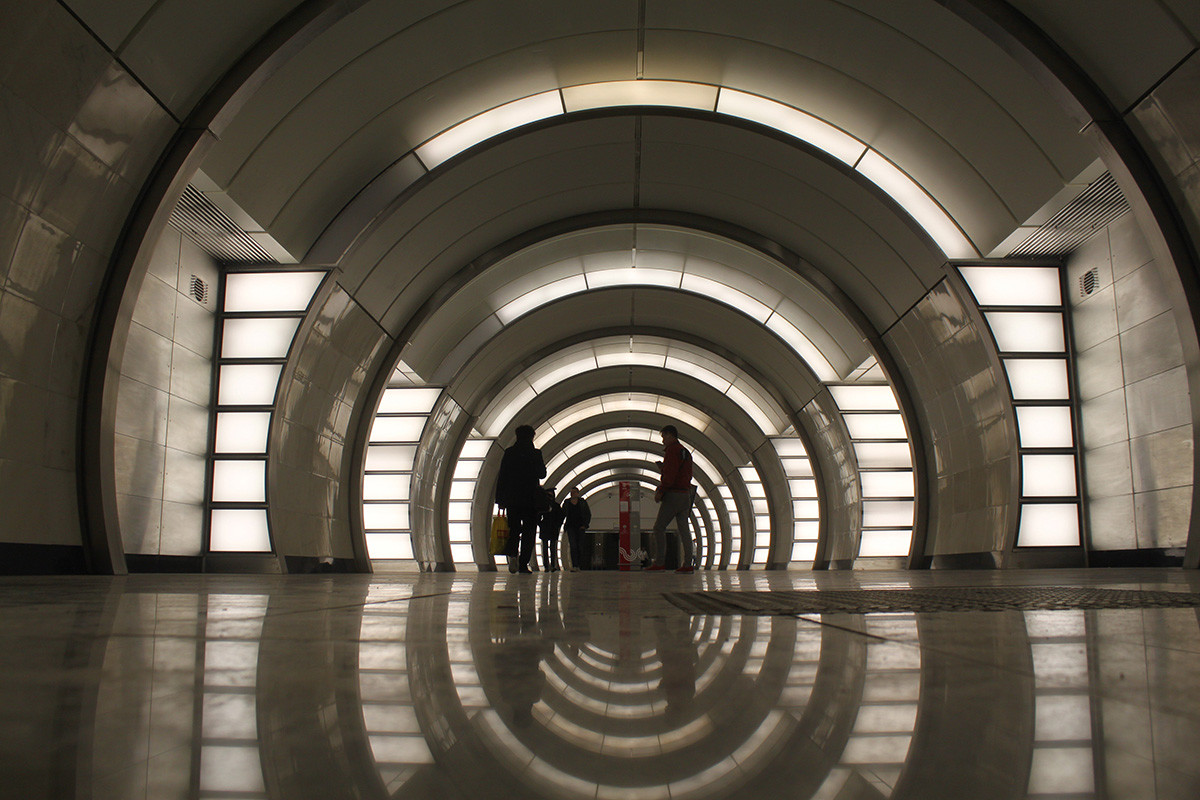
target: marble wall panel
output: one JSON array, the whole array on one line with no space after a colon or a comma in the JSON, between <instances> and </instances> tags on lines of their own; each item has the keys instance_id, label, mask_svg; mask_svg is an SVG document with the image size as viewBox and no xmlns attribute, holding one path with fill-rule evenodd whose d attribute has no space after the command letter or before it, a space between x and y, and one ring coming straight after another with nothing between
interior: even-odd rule
<instances>
[{"instance_id":1,"label":"marble wall panel","mask_svg":"<svg viewBox=\"0 0 1200 800\"><path fill-rule=\"evenodd\" d=\"M380 327L340 286L334 284L320 290L298 334L277 395L275 420L269 448L268 491L271 502L271 524L277 552L284 556L349 557L355 552L350 540L349 514L359 512L350 505L351 442L367 377L378 369L389 340Z\"/></svg>"},{"instance_id":2,"label":"marble wall panel","mask_svg":"<svg viewBox=\"0 0 1200 800\"><path fill-rule=\"evenodd\" d=\"M139 189L177 124L94 36L61 4L36 0L14 0L5 6L0 36L0 214L0 375L23 386L20 392L5 391L13 403L36 389L42 392L42 403L0 420L0 443L15 435L39 437L11 461L25 476L38 476L47 484L42 490L18 481L0 483L0 507L38 505L37 522L22 531L16 522L0 532L0 540L81 545L74 471L77 407L89 328L111 252ZM153 484L142 467L160 461L165 407L157 393L122 387L121 394L147 403L137 415L126 409L117 414L123 433L118 457L130 456L129 444L136 438L138 492ZM135 348L143 345L148 357L140 366L154 372L156 345L135 334ZM162 315L146 320L158 335L165 331ZM45 504L51 495L62 507L52 509Z\"/></svg>"},{"instance_id":3,"label":"marble wall panel","mask_svg":"<svg viewBox=\"0 0 1200 800\"><path fill-rule=\"evenodd\" d=\"M1187 514L1180 511L1180 488L1192 481L1191 407L1181 343L1170 298L1149 248L1132 215L1125 215L1086 242L1067 261L1068 288L1075 288L1082 273L1095 268L1100 276L1099 289L1085 297L1077 290L1069 292L1081 403L1081 441L1087 513L1092 547L1101 551L1154 547L1182 547L1186 542ZM1160 502L1168 489L1171 502Z\"/></svg>"},{"instance_id":4,"label":"marble wall panel","mask_svg":"<svg viewBox=\"0 0 1200 800\"><path fill-rule=\"evenodd\" d=\"M800 416L814 443L814 452L809 455L818 462L823 483L825 521L824 526L825 546L823 556L827 562L852 560L857 556L862 530L862 492L858 474L858 465L849 435L842 422L834 401L827 391L822 391L800 411Z\"/></svg>"},{"instance_id":5,"label":"marble wall panel","mask_svg":"<svg viewBox=\"0 0 1200 800\"><path fill-rule=\"evenodd\" d=\"M1010 546L1019 487L1012 484L1011 472L1017 444L1005 377L992 367L987 336L979 330L957 292L944 280L920 301L883 337L917 408L921 429L924 433L932 492L925 554L930 556L1001 552Z\"/></svg>"}]
</instances>

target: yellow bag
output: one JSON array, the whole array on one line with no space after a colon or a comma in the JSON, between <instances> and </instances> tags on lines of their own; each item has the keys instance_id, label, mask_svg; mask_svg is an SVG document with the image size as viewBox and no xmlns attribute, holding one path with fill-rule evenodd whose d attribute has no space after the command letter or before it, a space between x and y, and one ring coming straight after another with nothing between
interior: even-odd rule
<instances>
[{"instance_id":1,"label":"yellow bag","mask_svg":"<svg viewBox=\"0 0 1200 800\"><path fill-rule=\"evenodd\" d=\"M498 514L493 516L490 539L490 546L489 550L491 555L499 555L504 554L508 544L509 534L509 528L506 516L502 514Z\"/></svg>"}]
</instances>

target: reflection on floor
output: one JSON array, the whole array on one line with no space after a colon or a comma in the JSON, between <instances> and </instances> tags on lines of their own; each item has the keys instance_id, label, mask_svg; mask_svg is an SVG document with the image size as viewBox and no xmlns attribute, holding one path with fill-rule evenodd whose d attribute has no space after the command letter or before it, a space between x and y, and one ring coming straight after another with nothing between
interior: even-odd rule
<instances>
[{"instance_id":1,"label":"reflection on floor","mask_svg":"<svg viewBox=\"0 0 1200 800\"><path fill-rule=\"evenodd\" d=\"M1200 793L1200 620L1195 608L782 615L688 614L665 600L663 592L990 586L1081 586L1185 592L1200 590L1200 576L1180 571L1098 571L624 574L424 574L377 576L161 576L0 579L0 796L17 798L631 798L1069 798L1197 798Z\"/></svg>"}]
</instances>

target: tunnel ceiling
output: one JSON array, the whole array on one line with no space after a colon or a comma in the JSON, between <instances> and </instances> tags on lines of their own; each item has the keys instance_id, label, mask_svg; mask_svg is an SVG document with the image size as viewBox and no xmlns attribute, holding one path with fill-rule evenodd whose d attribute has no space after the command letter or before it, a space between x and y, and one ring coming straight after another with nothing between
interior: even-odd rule
<instances>
[{"instance_id":1,"label":"tunnel ceiling","mask_svg":"<svg viewBox=\"0 0 1200 800\"><path fill-rule=\"evenodd\" d=\"M519 389L522 373L582 343L625 334L685 343L733 364L787 415L810 401L822 382L845 380L872 357L872 344L942 278L948 257L987 256L1096 166L1097 154L1078 126L1022 66L941 2L864 0L730 3L636 0L567 6L546 0L470 0L459 2L370 0L343 4L282 2L229 5L219 25L190 25L185 3L162 2L140 15L78 3L100 35L116 41L181 118L201 99L187 87L215 82L236 58L288 14L348 12L288 53L231 117L220 117L195 185L271 238L298 263L332 266L341 288L397 342L396 356L424 380L445 386L473 416ZM687 286L604 286L534 304L508 321L503 304L605 259L629 268L688 258L719 265L730 284L769 309L762 319ZM562 382L527 406L538 423L579 398L613 390L676 392L686 385L752 449L755 426L735 400L691 377L672 381L669 370L629 365ZM805 358L769 320L786 299L796 328L822 358ZM152 66L186 43L196 55L182 76ZM445 144L505 115L492 135ZM516 112L540 102L552 108L526 117Z\"/></svg>"}]
</instances>

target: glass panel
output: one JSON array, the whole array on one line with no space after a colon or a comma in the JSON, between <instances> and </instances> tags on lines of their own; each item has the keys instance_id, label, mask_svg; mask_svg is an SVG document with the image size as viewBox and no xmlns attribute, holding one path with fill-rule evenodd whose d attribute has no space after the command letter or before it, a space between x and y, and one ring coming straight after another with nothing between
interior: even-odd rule
<instances>
[{"instance_id":1,"label":"glass panel","mask_svg":"<svg viewBox=\"0 0 1200 800\"><path fill-rule=\"evenodd\" d=\"M285 358L300 320L295 318L239 319L224 319L222 333L221 358Z\"/></svg>"},{"instance_id":2,"label":"glass panel","mask_svg":"<svg viewBox=\"0 0 1200 800\"><path fill-rule=\"evenodd\" d=\"M819 503L815 500L797 500L793 502L793 514L796 519L819 519Z\"/></svg>"},{"instance_id":3,"label":"glass panel","mask_svg":"<svg viewBox=\"0 0 1200 800\"><path fill-rule=\"evenodd\" d=\"M859 556L864 557L895 556L907 556L911 545L911 530L863 530L861 538L859 552Z\"/></svg>"},{"instance_id":4,"label":"glass panel","mask_svg":"<svg viewBox=\"0 0 1200 800\"><path fill-rule=\"evenodd\" d=\"M1052 496L1057 497L1076 495L1075 460L1074 455L1023 455L1022 460L1022 494L1026 497Z\"/></svg>"},{"instance_id":5,"label":"glass panel","mask_svg":"<svg viewBox=\"0 0 1200 800\"><path fill-rule=\"evenodd\" d=\"M1021 546L1076 546L1080 544L1078 509L1075 504L1022 504L1017 544Z\"/></svg>"},{"instance_id":6,"label":"glass panel","mask_svg":"<svg viewBox=\"0 0 1200 800\"><path fill-rule=\"evenodd\" d=\"M366 533L365 537L368 550L368 554L371 559L413 559L411 535L407 533L394 534L380 533Z\"/></svg>"},{"instance_id":7,"label":"glass panel","mask_svg":"<svg viewBox=\"0 0 1200 800\"><path fill-rule=\"evenodd\" d=\"M770 127L802 140L852 166L856 164L866 150L866 146L860 141L818 118L781 103L759 96L722 87L718 99L717 112L749 120Z\"/></svg>"},{"instance_id":8,"label":"glass panel","mask_svg":"<svg viewBox=\"0 0 1200 800\"><path fill-rule=\"evenodd\" d=\"M471 540L471 526L469 522L457 522L448 524L448 540L452 543L465 543L469 544Z\"/></svg>"},{"instance_id":9,"label":"glass panel","mask_svg":"<svg viewBox=\"0 0 1200 800\"><path fill-rule=\"evenodd\" d=\"M852 439L906 439L907 435L901 414L844 414L843 418Z\"/></svg>"},{"instance_id":10,"label":"glass panel","mask_svg":"<svg viewBox=\"0 0 1200 800\"><path fill-rule=\"evenodd\" d=\"M913 179L877 152L868 149L855 168L878 186L910 214L949 258L968 259L978 257L979 253L941 206Z\"/></svg>"},{"instance_id":11,"label":"glass panel","mask_svg":"<svg viewBox=\"0 0 1200 800\"><path fill-rule=\"evenodd\" d=\"M632 80L595 83L562 88L564 103L567 112L598 108L637 105L678 107L712 111L717 103L717 86L675 81L647 80Z\"/></svg>"},{"instance_id":12,"label":"glass panel","mask_svg":"<svg viewBox=\"0 0 1200 800\"><path fill-rule=\"evenodd\" d=\"M1067 400L1069 396L1066 363L1065 359L1014 359L1010 358L1003 361L1014 400Z\"/></svg>"},{"instance_id":13,"label":"glass panel","mask_svg":"<svg viewBox=\"0 0 1200 800\"><path fill-rule=\"evenodd\" d=\"M1062 315L1057 312L987 312L985 315L1001 352L1063 352L1065 348L1065 341Z\"/></svg>"},{"instance_id":14,"label":"glass panel","mask_svg":"<svg viewBox=\"0 0 1200 800\"><path fill-rule=\"evenodd\" d=\"M476 483L473 481L451 481L450 499L455 500L468 501L473 500Z\"/></svg>"},{"instance_id":15,"label":"glass panel","mask_svg":"<svg viewBox=\"0 0 1200 800\"><path fill-rule=\"evenodd\" d=\"M427 418L423 416L409 417L385 417L377 416L373 421L369 437L369 442L418 442Z\"/></svg>"},{"instance_id":16,"label":"glass panel","mask_svg":"<svg viewBox=\"0 0 1200 800\"><path fill-rule=\"evenodd\" d=\"M752 499L751 504L753 513L760 515L764 515L769 514L769 506L767 500L764 498Z\"/></svg>"},{"instance_id":17,"label":"glass panel","mask_svg":"<svg viewBox=\"0 0 1200 800\"><path fill-rule=\"evenodd\" d=\"M236 461L218 460L213 462L212 500L216 502L265 502L265 461Z\"/></svg>"},{"instance_id":18,"label":"glass panel","mask_svg":"<svg viewBox=\"0 0 1200 800\"><path fill-rule=\"evenodd\" d=\"M902 500L898 501L871 500L863 502L863 526L873 528L893 528L903 526L912 526L914 518L914 502Z\"/></svg>"},{"instance_id":19,"label":"glass panel","mask_svg":"<svg viewBox=\"0 0 1200 800\"><path fill-rule=\"evenodd\" d=\"M436 403L442 390L438 388L422 388L418 389L401 388L397 389L385 389L377 413L403 413L428 414Z\"/></svg>"},{"instance_id":20,"label":"glass panel","mask_svg":"<svg viewBox=\"0 0 1200 800\"><path fill-rule=\"evenodd\" d=\"M210 552L270 552L270 541L268 531L267 514L266 509L212 509L210 521Z\"/></svg>"},{"instance_id":21,"label":"glass panel","mask_svg":"<svg viewBox=\"0 0 1200 800\"><path fill-rule=\"evenodd\" d=\"M777 438L772 440L777 452L781 458L807 458L807 452L801 439L797 438Z\"/></svg>"},{"instance_id":22,"label":"glass panel","mask_svg":"<svg viewBox=\"0 0 1200 800\"><path fill-rule=\"evenodd\" d=\"M793 544L793 548L791 561L811 561L815 559L817 544L815 541L798 541Z\"/></svg>"},{"instance_id":23,"label":"glass panel","mask_svg":"<svg viewBox=\"0 0 1200 800\"><path fill-rule=\"evenodd\" d=\"M477 478L484 462L473 460L459 460L456 464L455 470L453 475L454 479L471 480Z\"/></svg>"},{"instance_id":24,"label":"glass panel","mask_svg":"<svg viewBox=\"0 0 1200 800\"><path fill-rule=\"evenodd\" d=\"M367 449L365 464L365 470L374 472L383 471L404 472L411 471L415 456L416 445L370 445Z\"/></svg>"},{"instance_id":25,"label":"glass panel","mask_svg":"<svg viewBox=\"0 0 1200 800\"><path fill-rule=\"evenodd\" d=\"M806 541L817 542L819 535L819 522L814 520L799 520L794 523L794 536L797 541Z\"/></svg>"},{"instance_id":26,"label":"glass panel","mask_svg":"<svg viewBox=\"0 0 1200 800\"><path fill-rule=\"evenodd\" d=\"M215 445L215 453L265 453L271 414L267 412L222 412L217 414Z\"/></svg>"},{"instance_id":27,"label":"glass panel","mask_svg":"<svg viewBox=\"0 0 1200 800\"><path fill-rule=\"evenodd\" d=\"M864 497L913 497L915 492L913 472L909 471L902 472L864 472L860 474L862 485L862 492Z\"/></svg>"},{"instance_id":28,"label":"glass panel","mask_svg":"<svg viewBox=\"0 0 1200 800\"><path fill-rule=\"evenodd\" d=\"M1025 406L1016 408L1021 447L1030 448L1065 448L1074 446L1071 412L1070 408L1065 406Z\"/></svg>"},{"instance_id":29,"label":"glass panel","mask_svg":"<svg viewBox=\"0 0 1200 800\"><path fill-rule=\"evenodd\" d=\"M409 500L410 484L410 475L364 475L363 500Z\"/></svg>"},{"instance_id":30,"label":"glass panel","mask_svg":"<svg viewBox=\"0 0 1200 800\"><path fill-rule=\"evenodd\" d=\"M815 479L793 479L788 481L789 485L790 493L793 498L814 498L818 497Z\"/></svg>"},{"instance_id":31,"label":"glass panel","mask_svg":"<svg viewBox=\"0 0 1200 800\"><path fill-rule=\"evenodd\" d=\"M269 405L273 404L282 365L223 365L219 368L218 405Z\"/></svg>"},{"instance_id":32,"label":"glass panel","mask_svg":"<svg viewBox=\"0 0 1200 800\"><path fill-rule=\"evenodd\" d=\"M474 563L473 549L471 544L467 543L450 544L451 556L455 564L470 564Z\"/></svg>"},{"instance_id":33,"label":"glass panel","mask_svg":"<svg viewBox=\"0 0 1200 800\"><path fill-rule=\"evenodd\" d=\"M813 475L813 469L811 461L806 458L784 458L781 461L785 474L791 477L808 477Z\"/></svg>"},{"instance_id":34,"label":"glass panel","mask_svg":"<svg viewBox=\"0 0 1200 800\"><path fill-rule=\"evenodd\" d=\"M448 129L415 150L418 156L428 169L432 169L457 154L494 136L523 125L563 113L562 99L557 89L510 102L472 117Z\"/></svg>"},{"instance_id":35,"label":"glass panel","mask_svg":"<svg viewBox=\"0 0 1200 800\"><path fill-rule=\"evenodd\" d=\"M960 268L960 272L974 295L978 304L982 306L1056 306L1061 304L1059 270L1053 267L998 267L977 266Z\"/></svg>"},{"instance_id":36,"label":"glass panel","mask_svg":"<svg viewBox=\"0 0 1200 800\"><path fill-rule=\"evenodd\" d=\"M855 443L854 448L860 468L899 468L912 466L910 450L907 443Z\"/></svg>"},{"instance_id":37,"label":"glass panel","mask_svg":"<svg viewBox=\"0 0 1200 800\"><path fill-rule=\"evenodd\" d=\"M483 458L486 457L494 441L490 439L471 439L464 443L460 458L467 459Z\"/></svg>"},{"instance_id":38,"label":"glass panel","mask_svg":"<svg viewBox=\"0 0 1200 800\"><path fill-rule=\"evenodd\" d=\"M371 530L404 530L408 528L409 522L409 509L407 503L363 503L363 520L364 528Z\"/></svg>"},{"instance_id":39,"label":"glass panel","mask_svg":"<svg viewBox=\"0 0 1200 800\"><path fill-rule=\"evenodd\" d=\"M835 385L828 388L840 410L845 411L898 411L898 405L890 386L884 385Z\"/></svg>"},{"instance_id":40,"label":"glass panel","mask_svg":"<svg viewBox=\"0 0 1200 800\"><path fill-rule=\"evenodd\" d=\"M327 273L315 271L295 272L231 273L226 275L224 309L228 312L267 312L304 311Z\"/></svg>"},{"instance_id":41,"label":"glass panel","mask_svg":"<svg viewBox=\"0 0 1200 800\"><path fill-rule=\"evenodd\" d=\"M448 505L448 519L452 522L470 522L473 510L473 504L469 502L450 502Z\"/></svg>"}]
</instances>

